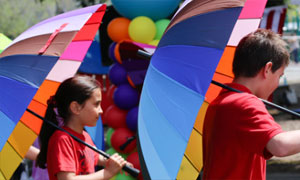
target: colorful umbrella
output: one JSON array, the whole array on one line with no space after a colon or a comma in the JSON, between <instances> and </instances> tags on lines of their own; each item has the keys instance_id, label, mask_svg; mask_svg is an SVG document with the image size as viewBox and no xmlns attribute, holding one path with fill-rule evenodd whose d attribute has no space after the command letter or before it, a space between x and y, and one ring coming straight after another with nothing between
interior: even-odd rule
<instances>
[{"instance_id":1,"label":"colorful umbrella","mask_svg":"<svg viewBox=\"0 0 300 180\"><path fill-rule=\"evenodd\" d=\"M232 80L231 64L235 47L243 36L257 29L267 0L247 0L246 2L242 0L195 0L185 2L172 19L170 24L160 42L151 60L143 87L139 108L138 127L139 147L143 176L153 179L196 179L202 167L202 125L207 106L211 100L215 98L221 88L211 85L211 79L224 83Z\"/></svg>"},{"instance_id":2,"label":"colorful umbrella","mask_svg":"<svg viewBox=\"0 0 300 180\"><path fill-rule=\"evenodd\" d=\"M0 55L4 49L13 41L10 39L2 33L0 33Z\"/></svg>"},{"instance_id":3,"label":"colorful umbrella","mask_svg":"<svg viewBox=\"0 0 300 180\"><path fill-rule=\"evenodd\" d=\"M65 79L74 75L79 67L99 28L101 21L106 9L106 5L96 5L93 6L65 13L43 21L27 30L15 39L8 48L5 49L0 56L0 82L1 86L0 91L0 151L0 179L9 179L25 155L30 146L34 141L39 133L42 122L43 121L24 110L27 108L43 116L46 108L46 102L49 97L54 94L60 83Z\"/></svg>"}]
</instances>

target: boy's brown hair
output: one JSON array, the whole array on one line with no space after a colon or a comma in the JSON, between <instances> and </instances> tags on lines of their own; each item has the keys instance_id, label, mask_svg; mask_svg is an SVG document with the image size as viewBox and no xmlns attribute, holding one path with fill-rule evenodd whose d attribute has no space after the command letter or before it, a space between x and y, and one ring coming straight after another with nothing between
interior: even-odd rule
<instances>
[{"instance_id":1,"label":"boy's brown hair","mask_svg":"<svg viewBox=\"0 0 300 180\"><path fill-rule=\"evenodd\" d=\"M289 53L287 49L287 45L282 39L279 35L270 30L263 29L259 29L253 32L242 38L238 45L236 49L234 58L233 63L233 71L235 78L243 76L244 77L252 77L256 76L261 69L269 62L273 62L272 71L273 73L278 69L284 65L288 65L289 61Z\"/></svg>"}]
</instances>

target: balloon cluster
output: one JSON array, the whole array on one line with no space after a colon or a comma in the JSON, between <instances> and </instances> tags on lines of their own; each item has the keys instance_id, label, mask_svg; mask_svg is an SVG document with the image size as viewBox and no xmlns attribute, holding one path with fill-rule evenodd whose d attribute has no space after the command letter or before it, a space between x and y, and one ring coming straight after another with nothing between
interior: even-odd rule
<instances>
[{"instance_id":1,"label":"balloon cluster","mask_svg":"<svg viewBox=\"0 0 300 180\"><path fill-rule=\"evenodd\" d=\"M159 41L161 38L170 21L169 19L160 19L156 21L154 21L150 18L145 16L138 16L131 20L125 17L119 17L115 18L108 24L107 31L108 35L115 43L119 43L123 40L131 40L136 42L148 44L152 45L157 46Z\"/></svg>"},{"instance_id":2,"label":"balloon cluster","mask_svg":"<svg viewBox=\"0 0 300 180\"><path fill-rule=\"evenodd\" d=\"M122 17L113 18L108 24L107 29L107 33L109 37L113 42L109 48L109 57L115 62L111 66L108 73L109 80L112 84L105 95L112 103L105 111L103 117L103 122L109 126L109 128L106 134L106 141L109 147L107 153L111 154L117 152L134 165L135 168L140 169L140 166L138 154L136 150L136 136L138 116L138 105L140 96L140 92L130 81L127 69L121 59L119 49L120 44L125 41L130 41L155 46L157 46L165 30L170 22L168 17L172 15L178 7L181 0L168 0L160 1L138 0L111 0L113 7ZM132 177L121 175L120 174L114 177L116 180L121 179L129 179ZM141 172L138 179L142 179Z\"/></svg>"}]
</instances>

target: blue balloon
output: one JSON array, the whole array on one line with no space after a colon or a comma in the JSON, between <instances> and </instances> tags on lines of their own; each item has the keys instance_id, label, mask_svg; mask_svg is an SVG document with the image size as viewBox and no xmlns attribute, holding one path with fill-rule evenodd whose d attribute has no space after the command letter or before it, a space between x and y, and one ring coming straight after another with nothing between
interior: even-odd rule
<instances>
[{"instance_id":1,"label":"blue balloon","mask_svg":"<svg viewBox=\"0 0 300 180\"><path fill-rule=\"evenodd\" d=\"M113 84L117 86L121 84L123 84L128 82L127 79L127 73L125 69L126 68L123 68L120 64L116 63L114 63L110 68L108 74L110 80Z\"/></svg>"},{"instance_id":2,"label":"blue balloon","mask_svg":"<svg viewBox=\"0 0 300 180\"><path fill-rule=\"evenodd\" d=\"M120 108L126 110L128 110L138 105L139 99L139 93L133 88L128 84L120 84L122 85L118 86L114 93L113 98L115 105L116 105Z\"/></svg>"},{"instance_id":3,"label":"blue balloon","mask_svg":"<svg viewBox=\"0 0 300 180\"><path fill-rule=\"evenodd\" d=\"M112 3L114 7L117 11L119 13L123 16L128 17L126 18L132 19L139 16L146 16L150 18L155 21L161 19L166 18L175 12L175 11L178 7L181 0L111 0Z\"/></svg>"},{"instance_id":4,"label":"blue balloon","mask_svg":"<svg viewBox=\"0 0 300 180\"><path fill-rule=\"evenodd\" d=\"M126 118L126 123L128 128L132 131L136 132L137 128L138 116L138 107L136 107L132 108L132 109L128 111Z\"/></svg>"}]
</instances>

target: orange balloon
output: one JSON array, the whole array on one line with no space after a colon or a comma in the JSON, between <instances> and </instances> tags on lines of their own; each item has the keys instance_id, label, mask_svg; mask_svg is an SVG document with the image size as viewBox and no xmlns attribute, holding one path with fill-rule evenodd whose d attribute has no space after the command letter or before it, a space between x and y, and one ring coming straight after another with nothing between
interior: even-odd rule
<instances>
[{"instance_id":1,"label":"orange balloon","mask_svg":"<svg viewBox=\"0 0 300 180\"><path fill-rule=\"evenodd\" d=\"M128 32L128 28L130 23L130 20L126 18L122 17L119 17L114 19L108 24L107 31L108 35L114 42L118 42L125 39L130 39Z\"/></svg>"},{"instance_id":2,"label":"orange balloon","mask_svg":"<svg viewBox=\"0 0 300 180\"><path fill-rule=\"evenodd\" d=\"M119 49L120 43L117 43L114 50L115 57L118 63L119 62L121 64L122 64L121 55L120 57Z\"/></svg>"}]
</instances>

